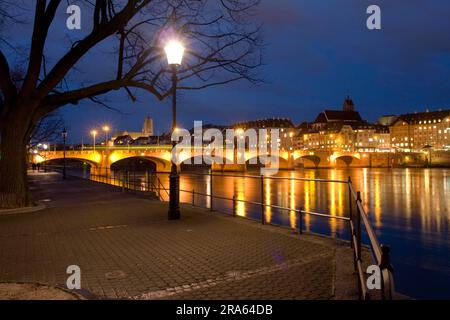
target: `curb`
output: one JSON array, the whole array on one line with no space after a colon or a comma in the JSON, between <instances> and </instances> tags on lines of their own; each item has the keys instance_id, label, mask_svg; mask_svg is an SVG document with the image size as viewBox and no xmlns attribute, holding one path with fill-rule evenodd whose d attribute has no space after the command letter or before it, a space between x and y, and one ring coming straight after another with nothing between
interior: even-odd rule
<instances>
[{"instance_id":1,"label":"curb","mask_svg":"<svg viewBox=\"0 0 450 320\"><path fill-rule=\"evenodd\" d=\"M40 205L26 207L11 209L0 209L0 216L3 215L7 215L25 213L30 213L42 210L46 208L47 207L43 204L38 204Z\"/></svg>"}]
</instances>

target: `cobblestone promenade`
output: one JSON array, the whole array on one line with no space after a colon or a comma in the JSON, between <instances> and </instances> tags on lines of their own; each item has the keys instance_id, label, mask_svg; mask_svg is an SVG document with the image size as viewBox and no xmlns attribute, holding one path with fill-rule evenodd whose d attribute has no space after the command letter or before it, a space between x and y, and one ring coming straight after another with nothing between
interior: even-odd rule
<instances>
[{"instance_id":1,"label":"cobblestone promenade","mask_svg":"<svg viewBox=\"0 0 450 320\"><path fill-rule=\"evenodd\" d=\"M45 209L33 212L0 215L0 282L9 281L39 282L54 285L64 285L67 279L66 268L70 265L80 265L82 292L89 298L174 299L338 299L355 297L355 285L352 271L351 252L347 245L330 239L316 236L295 234L290 230L268 226L262 226L255 222L230 217L186 205L182 206L182 221L167 221L167 204L125 193L116 188L78 179L61 180L60 176L55 174L31 174L30 179L34 199L46 205Z\"/></svg>"}]
</instances>

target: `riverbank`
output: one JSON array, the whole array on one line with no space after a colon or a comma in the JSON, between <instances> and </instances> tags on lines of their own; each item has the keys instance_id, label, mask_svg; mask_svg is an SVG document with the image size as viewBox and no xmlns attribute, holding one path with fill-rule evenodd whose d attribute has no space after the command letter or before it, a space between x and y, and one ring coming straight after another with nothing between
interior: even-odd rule
<instances>
[{"instance_id":1,"label":"riverbank","mask_svg":"<svg viewBox=\"0 0 450 320\"><path fill-rule=\"evenodd\" d=\"M57 174L42 174L29 177L35 201L45 201L46 209L37 212L0 216L0 249L2 253L2 267L0 271L0 281L33 282L45 283L53 286L66 284L66 268L70 265L78 265L81 270L81 292L92 298L147 299L355 299L357 293L352 261L352 252L345 242L312 235L298 235L288 229L260 225L255 222L233 218L186 205L182 206L182 219L178 221L167 221L167 204L123 193L120 189L77 179L62 181Z\"/></svg>"}]
</instances>

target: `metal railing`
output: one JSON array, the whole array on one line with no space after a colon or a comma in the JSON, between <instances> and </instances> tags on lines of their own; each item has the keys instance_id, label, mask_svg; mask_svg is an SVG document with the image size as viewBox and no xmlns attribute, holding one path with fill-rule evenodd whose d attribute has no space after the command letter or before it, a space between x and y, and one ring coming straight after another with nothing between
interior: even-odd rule
<instances>
[{"instance_id":1,"label":"metal railing","mask_svg":"<svg viewBox=\"0 0 450 320\"><path fill-rule=\"evenodd\" d=\"M299 234L303 234L303 220L305 215L314 216L329 219L334 219L347 222L350 235L350 246L353 250L355 274L357 278L359 299L364 300L371 299L366 284L367 276L363 266L363 257L362 252L364 245L362 239L364 230L369 241L367 244L371 251L373 263L379 267L381 272L381 299L390 300L394 298L395 291L393 273L393 269L390 262L390 247L380 244L362 204L361 193L355 190L350 177L346 180L320 179L289 177L280 177L215 173L211 171L207 173L201 173L193 172L181 173L185 176L209 176L209 193L200 192L193 190L180 189L180 192L192 194L191 205L196 207L196 197L204 197L209 199L209 206L204 206L211 211L215 211L214 200L232 201L232 216L237 218L237 203L243 203L259 207L259 221L263 224L267 223L265 216L266 207L284 211L295 212L297 221L297 230ZM294 208L290 208L266 203L265 198L264 184L267 179L277 181L285 180L321 183L335 183L348 185L348 205L349 211L348 216L340 216ZM146 192L151 192L162 201L169 201L169 191L160 180L160 176L171 174L164 172L146 171L144 182L136 177L136 171L127 169L111 173L110 168L97 168L96 170L100 174L91 174L89 179L97 182L104 183L121 187L123 191ZM214 177L227 178L225 177L237 178L260 179L260 202L238 199L233 191L232 198L214 194L213 183ZM51 169L59 169L52 165Z\"/></svg>"},{"instance_id":2,"label":"metal railing","mask_svg":"<svg viewBox=\"0 0 450 320\"><path fill-rule=\"evenodd\" d=\"M391 300L394 298L395 290L393 272L393 268L390 261L390 247L385 245L380 244L362 204L361 195L360 191L355 192L350 176L348 182L350 210L350 221L349 221L351 236L351 246L354 252L354 267L357 274L359 294L360 300L366 300L370 298L366 285L366 276L363 268L362 247L362 227L363 225L369 240L369 245L374 263L380 268L381 274L381 296L383 300ZM353 201L355 204L356 212L353 214L352 205Z\"/></svg>"}]
</instances>

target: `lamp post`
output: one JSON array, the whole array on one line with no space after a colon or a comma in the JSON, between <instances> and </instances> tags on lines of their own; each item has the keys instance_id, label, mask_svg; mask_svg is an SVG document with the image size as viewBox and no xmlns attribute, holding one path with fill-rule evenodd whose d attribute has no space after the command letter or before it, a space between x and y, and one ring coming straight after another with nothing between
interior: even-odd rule
<instances>
[{"instance_id":1,"label":"lamp post","mask_svg":"<svg viewBox=\"0 0 450 320\"><path fill-rule=\"evenodd\" d=\"M91 130L91 134L93 137L93 149L95 152L96 143L95 138L96 140L97 131L95 130Z\"/></svg>"},{"instance_id":2,"label":"lamp post","mask_svg":"<svg viewBox=\"0 0 450 320\"><path fill-rule=\"evenodd\" d=\"M168 43L164 48L170 68L172 72L172 133L175 132L177 126L176 119L176 92L178 79L177 78L177 68L182 62L184 51L184 47L180 42L173 40ZM179 177L176 164L173 157L171 166L170 181L169 205L168 218L170 220L176 220L180 219L179 196ZM172 141L173 152L175 152L176 142Z\"/></svg>"},{"instance_id":3,"label":"lamp post","mask_svg":"<svg viewBox=\"0 0 450 320\"><path fill-rule=\"evenodd\" d=\"M62 132L63 142L63 175L62 177L64 181L66 178L66 144L67 132L65 128L64 129Z\"/></svg>"},{"instance_id":4,"label":"lamp post","mask_svg":"<svg viewBox=\"0 0 450 320\"><path fill-rule=\"evenodd\" d=\"M108 144L108 133L110 129L111 128L107 125L104 125L103 128L102 128L105 133L105 148L107 148Z\"/></svg>"}]
</instances>

